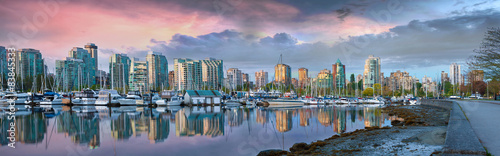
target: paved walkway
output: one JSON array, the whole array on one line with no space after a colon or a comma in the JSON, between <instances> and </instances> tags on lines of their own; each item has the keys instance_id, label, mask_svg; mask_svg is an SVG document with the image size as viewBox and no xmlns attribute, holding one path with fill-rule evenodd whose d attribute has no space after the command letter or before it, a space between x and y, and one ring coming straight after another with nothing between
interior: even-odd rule
<instances>
[{"instance_id":1,"label":"paved walkway","mask_svg":"<svg viewBox=\"0 0 500 156\"><path fill-rule=\"evenodd\" d=\"M460 105L462 109L465 113L475 133L480 140L483 145L487 148L488 152L496 156L500 156L500 102L496 101L476 101L472 100L470 101L455 101Z\"/></svg>"}]
</instances>

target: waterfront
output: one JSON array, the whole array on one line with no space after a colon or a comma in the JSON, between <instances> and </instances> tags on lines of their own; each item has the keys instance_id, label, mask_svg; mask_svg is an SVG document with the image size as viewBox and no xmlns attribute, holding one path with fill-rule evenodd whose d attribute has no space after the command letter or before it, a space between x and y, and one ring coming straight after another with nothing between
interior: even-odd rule
<instances>
[{"instance_id":1,"label":"waterfront","mask_svg":"<svg viewBox=\"0 0 500 156\"><path fill-rule=\"evenodd\" d=\"M302 142L308 143L324 139L341 132L350 132L367 127L379 127L388 126L395 118L381 112L380 107L348 107L326 106L307 106L288 108L235 107L227 108L217 106L213 107L164 107L152 108L131 106L118 108L98 107L99 113L78 113L69 111L69 107L61 106L53 111L43 111L19 113L16 122L16 148L12 149L7 146L8 140L2 136L2 153L8 155L26 155L30 154L43 155L158 155L162 154L173 155L256 155L259 151L267 149L287 149L295 143ZM3 131L9 126L4 114L0 121Z\"/></svg>"}]
</instances>

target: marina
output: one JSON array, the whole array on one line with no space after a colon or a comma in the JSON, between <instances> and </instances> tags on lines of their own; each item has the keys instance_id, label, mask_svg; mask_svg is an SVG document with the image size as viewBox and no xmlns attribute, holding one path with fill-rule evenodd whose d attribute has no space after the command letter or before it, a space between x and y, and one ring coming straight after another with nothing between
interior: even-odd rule
<instances>
[{"instance_id":1,"label":"marina","mask_svg":"<svg viewBox=\"0 0 500 156\"><path fill-rule=\"evenodd\" d=\"M93 155L159 155L166 152L170 155L205 155L208 149L211 155L255 155L260 151L270 148L281 149L286 149L298 142L309 142L330 137L335 134L350 132L368 127L378 127L389 126L392 120L398 120L398 118L389 116L381 112L380 107L348 107L326 106L304 106L281 108L251 107L243 106L230 107L222 106L195 107L172 106L152 108L136 106L108 107L104 106L92 106L95 111L90 112L91 108L82 108L90 111L76 111L73 107L58 105L52 105L52 107L34 108L16 112L17 129L16 134L19 138L17 148L25 149L23 153L19 153L14 149L4 146L0 147L3 155L23 155L27 154L46 155L66 155L87 153ZM7 128L8 124L5 115L0 115L0 122L3 128ZM6 137L1 137L2 146L6 141ZM130 146L138 147L149 150L138 150Z\"/></svg>"}]
</instances>

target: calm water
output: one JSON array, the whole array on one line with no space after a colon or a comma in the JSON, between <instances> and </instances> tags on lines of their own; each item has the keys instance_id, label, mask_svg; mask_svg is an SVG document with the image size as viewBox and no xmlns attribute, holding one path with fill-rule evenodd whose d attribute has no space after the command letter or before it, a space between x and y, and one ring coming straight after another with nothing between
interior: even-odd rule
<instances>
[{"instance_id":1,"label":"calm water","mask_svg":"<svg viewBox=\"0 0 500 156\"><path fill-rule=\"evenodd\" d=\"M182 107L159 108L125 107L109 109L105 107L98 107L99 113L78 113L69 111L69 107L59 107L55 113L45 112L18 112L16 123L16 149L7 146L6 132L10 122L5 115L1 115L0 120L1 128L0 133L2 146L0 148L1 155L23 155L32 154L36 155L113 155L256 155L259 151L267 149L287 149L297 142L310 142L327 138L337 133L348 132L367 127L387 126L394 117L381 113L380 108L372 107L358 107L308 106L292 108L248 108L244 107L223 109L219 107Z\"/></svg>"}]
</instances>

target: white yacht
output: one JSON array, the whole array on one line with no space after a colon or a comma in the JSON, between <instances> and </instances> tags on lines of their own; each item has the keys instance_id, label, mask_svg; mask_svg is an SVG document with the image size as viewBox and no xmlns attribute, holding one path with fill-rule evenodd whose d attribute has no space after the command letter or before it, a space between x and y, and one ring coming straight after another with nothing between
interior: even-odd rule
<instances>
[{"instance_id":1,"label":"white yacht","mask_svg":"<svg viewBox=\"0 0 500 156\"><path fill-rule=\"evenodd\" d=\"M181 97L174 95L176 96L172 96L168 101L165 99L163 99L155 101L157 105L162 105L175 106L179 106L182 102Z\"/></svg>"},{"instance_id":2,"label":"white yacht","mask_svg":"<svg viewBox=\"0 0 500 156\"><path fill-rule=\"evenodd\" d=\"M62 96L50 90L44 90L44 94L43 95L44 97L40 102L41 105L50 105L57 104L55 105L62 104L63 104Z\"/></svg>"},{"instance_id":3,"label":"white yacht","mask_svg":"<svg viewBox=\"0 0 500 156\"><path fill-rule=\"evenodd\" d=\"M119 103L118 99L119 100L124 98L120 95L118 93L116 90L100 90L99 93L98 97L95 103L96 104L101 105L105 105L110 103L113 104L117 104ZM111 102L109 102L110 97L111 95Z\"/></svg>"},{"instance_id":4,"label":"white yacht","mask_svg":"<svg viewBox=\"0 0 500 156\"><path fill-rule=\"evenodd\" d=\"M238 99L235 99L232 98L225 100L224 103L226 106L238 106L242 105Z\"/></svg>"},{"instance_id":5,"label":"white yacht","mask_svg":"<svg viewBox=\"0 0 500 156\"><path fill-rule=\"evenodd\" d=\"M28 99L29 95L25 93L7 93L4 97L5 100L6 98L8 102L14 102L16 104L26 104L26 103Z\"/></svg>"},{"instance_id":6,"label":"white yacht","mask_svg":"<svg viewBox=\"0 0 500 156\"><path fill-rule=\"evenodd\" d=\"M144 103L146 104L150 104L151 101L152 104L156 104L156 101L161 100L163 99L156 93L151 97L149 96L152 94L145 94L143 97Z\"/></svg>"},{"instance_id":7,"label":"white yacht","mask_svg":"<svg viewBox=\"0 0 500 156\"><path fill-rule=\"evenodd\" d=\"M144 100L143 100L139 91L130 91L125 99L120 99L117 101L121 104L119 105L144 105Z\"/></svg>"},{"instance_id":8,"label":"white yacht","mask_svg":"<svg viewBox=\"0 0 500 156\"><path fill-rule=\"evenodd\" d=\"M336 101L336 104L344 105L345 104L349 105L353 102L349 99L347 98L340 98L340 99Z\"/></svg>"},{"instance_id":9,"label":"white yacht","mask_svg":"<svg viewBox=\"0 0 500 156\"><path fill-rule=\"evenodd\" d=\"M45 96L43 100L39 103L42 105L47 105L62 104L62 97L60 95L56 94L55 95Z\"/></svg>"},{"instance_id":10,"label":"white yacht","mask_svg":"<svg viewBox=\"0 0 500 156\"><path fill-rule=\"evenodd\" d=\"M94 91L89 89L85 89L85 90L79 93L78 92L76 96L75 94L75 97L79 97L81 100L81 102L79 103L77 103L73 102L76 104L88 105L92 105L95 104L96 100L95 96L95 92Z\"/></svg>"},{"instance_id":11,"label":"white yacht","mask_svg":"<svg viewBox=\"0 0 500 156\"><path fill-rule=\"evenodd\" d=\"M379 99L377 99L373 98L375 99L367 99L363 102L365 103L368 104L384 104L383 100Z\"/></svg>"},{"instance_id":12,"label":"white yacht","mask_svg":"<svg viewBox=\"0 0 500 156\"><path fill-rule=\"evenodd\" d=\"M306 104L304 102L300 100L290 99L283 98L279 98L279 99L268 100L269 105L280 105L295 106L302 105Z\"/></svg>"},{"instance_id":13,"label":"white yacht","mask_svg":"<svg viewBox=\"0 0 500 156\"><path fill-rule=\"evenodd\" d=\"M307 98L300 100L306 104L313 105L327 104L326 103L326 101L321 99L315 98Z\"/></svg>"}]
</instances>

